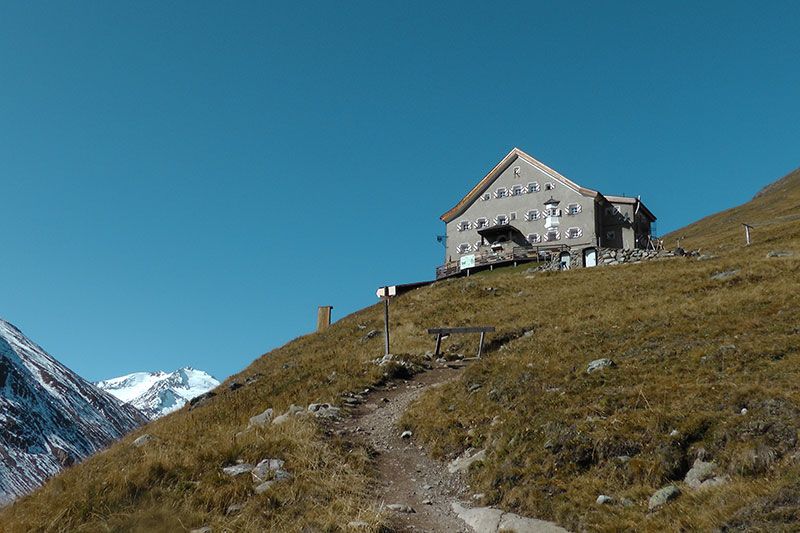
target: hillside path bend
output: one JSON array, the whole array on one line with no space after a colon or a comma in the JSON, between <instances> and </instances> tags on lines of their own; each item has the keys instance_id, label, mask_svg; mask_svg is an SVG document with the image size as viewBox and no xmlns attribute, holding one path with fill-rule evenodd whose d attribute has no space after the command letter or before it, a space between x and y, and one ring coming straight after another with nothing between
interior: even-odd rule
<instances>
[{"instance_id":1,"label":"hillside path bend","mask_svg":"<svg viewBox=\"0 0 800 533\"><path fill-rule=\"evenodd\" d=\"M342 421L343 433L366 445L377 453L375 460L378 476L375 498L379 505L392 513L394 531L401 532L493 533L502 529L500 516L504 525L509 520L522 520L514 523L517 533L546 533L567 531L552 523L524 518L492 508L471 508L463 502L473 499L466 480L460 473L450 473L446 464L429 456L422 445L415 444L414 438L402 438L399 421L412 402L429 389L457 380L465 363L438 366L418 374L407 380L396 380L370 390L364 401L353 409L350 416ZM414 512L393 511L389 505L409 506Z\"/></svg>"}]
</instances>

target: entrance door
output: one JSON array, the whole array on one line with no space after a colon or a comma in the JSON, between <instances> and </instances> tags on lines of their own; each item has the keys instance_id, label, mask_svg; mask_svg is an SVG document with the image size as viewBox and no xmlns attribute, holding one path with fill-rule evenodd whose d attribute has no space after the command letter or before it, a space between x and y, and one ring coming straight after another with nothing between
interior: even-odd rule
<instances>
[{"instance_id":1,"label":"entrance door","mask_svg":"<svg viewBox=\"0 0 800 533\"><path fill-rule=\"evenodd\" d=\"M560 255L560 268L561 270L565 270L570 268L570 263L571 257L569 252L562 252Z\"/></svg>"},{"instance_id":2,"label":"entrance door","mask_svg":"<svg viewBox=\"0 0 800 533\"><path fill-rule=\"evenodd\" d=\"M584 267L595 267L597 264L597 260L596 249L592 248L588 248L583 251L584 259Z\"/></svg>"}]
</instances>

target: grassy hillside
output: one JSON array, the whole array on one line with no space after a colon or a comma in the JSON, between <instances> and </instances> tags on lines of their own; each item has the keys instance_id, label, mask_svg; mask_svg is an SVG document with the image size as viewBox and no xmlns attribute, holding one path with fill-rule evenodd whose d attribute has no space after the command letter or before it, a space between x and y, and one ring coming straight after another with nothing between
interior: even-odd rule
<instances>
[{"instance_id":1,"label":"grassy hillside","mask_svg":"<svg viewBox=\"0 0 800 533\"><path fill-rule=\"evenodd\" d=\"M785 529L800 519L800 285L800 199L800 176L795 172L749 204L702 220L680 231L686 248L702 247L713 259L676 258L647 263L530 275L524 266L443 282L405 294L392 302L393 352L418 360L433 345L424 328L443 325L497 325L496 337L514 338L465 370L462 379L427 393L406 415L405 424L438 458L451 458L468 447L487 448L487 459L470 472L473 489L486 495L483 501L521 514L554 520L574 530ZM62 473L39 491L0 512L2 531L180 531L211 524L215 531L342 531L351 520L365 520L375 530L390 524L390 517L378 513L369 492L373 474L368 451L328 433L310 417L239 435L250 417L272 406L279 414L292 403L339 402L343 391L357 391L382 379L385 370L370 362L382 352L382 337L365 338L366 331L381 328L382 308L374 305L339 321L326 332L304 336L260 358L217 390L219 394L200 408L183 410L154 422L86 462ZM267 457L281 457L294 477L257 496L246 476L229 478L220 469L240 459L253 463ZM729 483L700 492L689 491L680 481L696 456L716 461ZM647 512L647 499L656 489L675 480L684 494L656 512ZM471 353L477 340L463 335L444 342L448 353ZM739 221L759 222L753 246L743 248ZM609 357L616 366L587 375L588 362ZM130 445L143 432L157 438L144 447ZM596 505L599 493L629 504ZM768 251L793 250L792 257L767 257ZM248 377L258 379L233 391L230 382L244 383ZM724 280L711 277L724 270L733 272ZM240 512L225 512L234 504L244 505Z\"/></svg>"}]
</instances>

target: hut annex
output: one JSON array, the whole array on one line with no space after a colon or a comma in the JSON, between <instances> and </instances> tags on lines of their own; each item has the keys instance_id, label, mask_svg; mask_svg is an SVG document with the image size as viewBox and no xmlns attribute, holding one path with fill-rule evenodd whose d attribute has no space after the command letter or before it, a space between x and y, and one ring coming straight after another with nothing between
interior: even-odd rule
<instances>
[{"instance_id":1,"label":"hut annex","mask_svg":"<svg viewBox=\"0 0 800 533\"><path fill-rule=\"evenodd\" d=\"M577 266L591 267L597 265L599 248L631 250L652 248L651 228L656 218L638 197L609 196L577 184L519 149L514 148L452 208L439 217L446 225L445 264L437 268L436 277L440 279L498 265L558 259L562 268Z\"/></svg>"}]
</instances>

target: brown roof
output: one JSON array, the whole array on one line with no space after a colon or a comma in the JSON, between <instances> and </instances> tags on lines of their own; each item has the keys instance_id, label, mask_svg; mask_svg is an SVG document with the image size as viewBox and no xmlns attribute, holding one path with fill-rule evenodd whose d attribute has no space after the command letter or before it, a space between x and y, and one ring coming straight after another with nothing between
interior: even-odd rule
<instances>
[{"instance_id":1,"label":"brown roof","mask_svg":"<svg viewBox=\"0 0 800 533\"><path fill-rule=\"evenodd\" d=\"M482 194L499 176L504 171L515 161L519 158L529 163L554 179L586 196L595 198L600 194L596 191L582 187L536 159L519 149L515 147L465 196L452 208L441 216L440 219L447 223L451 221L458 216Z\"/></svg>"}]
</instances>

